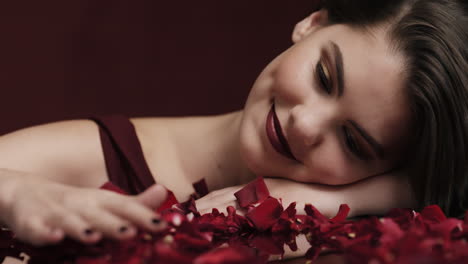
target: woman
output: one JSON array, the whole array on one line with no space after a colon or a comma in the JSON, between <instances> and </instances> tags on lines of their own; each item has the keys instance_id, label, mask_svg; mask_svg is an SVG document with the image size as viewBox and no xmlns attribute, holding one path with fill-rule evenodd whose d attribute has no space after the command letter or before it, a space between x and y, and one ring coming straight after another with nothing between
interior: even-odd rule
<instances>
[{"instance_id":1,"label":"woman","mask_svg":"<svg viewBox=\"0 0 468 264\"><path fill-rule=\"evenodd\" d=\"M351 215L380 214L393 207L419 206L430 203L440 204L448 213L457 214L465 209L466 171L466 98L467 40L465 7L462 1L446 0L356 1L331 1L323 1L323 7L299 23L293 33L294 45L270 63L260 75L253 86L244 110L220 116L202 117L132 119L146 161L157 185L136 196L126 197L96 189L108 180L109 170L102 149L106 119L61 122L22 130L3 136L0 141L0 162L2 183L0 193L1 220L16 232L20 238L38 245L59 242L65 235L86 243L94 243L104 236L121 239L134 236L136 227L157 231L163 225L149 208L158 207L166 195L162 185L173 191L179 200L184 200L193 192L192 183L204 177L210 190L219 190L198 201L197 205L202 211L212 207L223 207L233 202L232 193L257 175L272 177L266 181L273 195L285 201L311 202L327 214L332 214L340 203L348 203L353 210Z\"/></svg>"}]
</instances>

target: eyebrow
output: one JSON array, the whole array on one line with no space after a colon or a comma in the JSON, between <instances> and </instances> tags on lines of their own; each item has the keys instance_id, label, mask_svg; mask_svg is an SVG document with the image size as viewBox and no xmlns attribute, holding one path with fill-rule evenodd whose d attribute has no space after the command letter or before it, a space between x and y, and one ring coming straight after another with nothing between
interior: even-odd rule
<instances>
[{"instance_id":1,"label":"eyebrow","mask_svg":"<svg viewBox=\"0 0 468 264\"><path fill-rule=\"evenodd\" d=\"M344 69L343 56L341 50L338 45L334 42L330 40L330 45L331 45L334 53L335 59L335 68L337 76L338 88L338 96L342 96L344 92ZM361 127L355 122L351 120L348 120L351 124L358 132L368 143L372 147L373 151L377 154L378 158L383 159L385 153L383 146L379 143L371 136Z\"/></svg>"},{"instance_id":2,"label":"eyebrow","mask_svg":"<svg viewBox=\"0 0 468 264\"><path fill-rule=\"evenodd\" d=\"M344 85L343 58L342 53L339 47L335 42L331 41L330 42L331 46L332 46L335 58L335 69L337 74L338 88L338 96L342 96L344 91Z\"/></svg>"},{"instance_id":3,"label":"eyebrow","mask_svg":"<svg viewBox=\"0 0 468 264\"><path fill-rule=\"evenodd\" d=\"M384 150L383 146L379 143L371 136L361 127L358 124L351 120L348 120L351 124L358 132L368 143L372 148L376 154L377 154L378 158L383 159L384 157Z\"/></svg>"}]
</instances>

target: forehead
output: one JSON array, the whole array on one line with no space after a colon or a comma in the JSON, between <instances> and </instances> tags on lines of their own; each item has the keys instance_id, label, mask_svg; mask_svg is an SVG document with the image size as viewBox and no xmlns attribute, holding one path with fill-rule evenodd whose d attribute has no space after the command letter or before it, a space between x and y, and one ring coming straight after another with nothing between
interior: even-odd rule
<instances>
[{"instance_id":1,"label":"forehead","mask_svg":"<svg viewBox=\"0 0 468 264\"><path fill-rule=\"evenodd\" d=\"M406 79L404 73L404 58L400 53L392 48L385 28L377 28L371 31L360 31L344 25L337 25L328 27L325 38L336 43L342 52L345 91L342 98L342 106L351 119L358 123L390 152L398 152L404 140L408 135L410 115L409 101L405 88Z\"/></svg>"}]
</instances>

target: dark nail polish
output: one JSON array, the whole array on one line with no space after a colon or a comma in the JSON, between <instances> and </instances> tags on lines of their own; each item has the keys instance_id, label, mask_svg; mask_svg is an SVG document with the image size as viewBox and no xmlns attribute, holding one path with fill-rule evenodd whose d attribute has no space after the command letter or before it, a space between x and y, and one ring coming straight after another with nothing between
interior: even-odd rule
<instances>
[{"instance_id":1,"label":"dark nail polish","mask_svg":"<svg viewBox=\"0 0 468 264\"><path fill-rule=\"evenodd\" d=\"M156 218L153 218L152 221L153 224L157 224L161 223L161 220Z\"/></svg>"},{"instance_id":2,"label":"dark nail polish","mask_svg":"<svg viewBox=\"0 0 468 264\"><path fill-rule=\"evenodd\" d=\"M90 229L85 229L84 233L89 236L90 235L94 233L94 230Z\"/></svg>"},{"instance_id":3,"label":"dark nail polish","mask_svg":"<svg viewBox=\"0 0 468 264\"><path fill-rule=\"evenodd\" d=\"M127 231L128 229L129 228L125 226L121 226L123 227L120 227L119 232L123 233Z\"/></svg>"}]
</instances>

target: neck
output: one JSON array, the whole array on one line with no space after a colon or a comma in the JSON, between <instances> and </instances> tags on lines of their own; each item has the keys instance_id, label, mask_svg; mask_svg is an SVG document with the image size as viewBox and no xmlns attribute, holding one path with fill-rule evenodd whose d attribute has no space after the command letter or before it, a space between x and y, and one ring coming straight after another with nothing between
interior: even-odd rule
<instances>
[{"instance_id":1,"label":"neck","mask_svg":"<svg viewBox=\"0 0 468 264\"><path fill-rule=\"evenodd\" d=\"M242 116L242 111L232 113L223 115L206 117L194 117L178 119L179 127L174 134L174 139L176 151L183 172L190 181L194 182L204 177L210 190L214 190L246 183L254 178L252 174L246 166L240 155L239 145L239 132Z\"/></svg>"}]
</instances>

